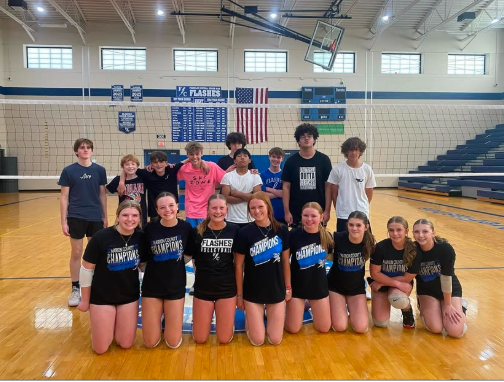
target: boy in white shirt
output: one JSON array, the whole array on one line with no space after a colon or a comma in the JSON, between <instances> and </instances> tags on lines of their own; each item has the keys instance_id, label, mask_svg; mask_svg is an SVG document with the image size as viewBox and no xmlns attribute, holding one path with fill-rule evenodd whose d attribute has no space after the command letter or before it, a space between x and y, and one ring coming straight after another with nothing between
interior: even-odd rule
<instances>
[{"instance_id":1,"label":"boy in white shirt","mask_svg":"<svg viewBox=\"0 0 504 382\"><path fill-rule=\"evenodd\" d=\"M224 175L221 182L221 192L226 198L229 206L226 221L243 226L254 220L247 214L247 205L248 201L254 192L261 191L262 180L259 174L253 174L248 170L248 166L251 160L251 156L248 150L244 149L238 149L234 154L234 160L236 165L236 169Z\"/></svg>"}]
</instances>

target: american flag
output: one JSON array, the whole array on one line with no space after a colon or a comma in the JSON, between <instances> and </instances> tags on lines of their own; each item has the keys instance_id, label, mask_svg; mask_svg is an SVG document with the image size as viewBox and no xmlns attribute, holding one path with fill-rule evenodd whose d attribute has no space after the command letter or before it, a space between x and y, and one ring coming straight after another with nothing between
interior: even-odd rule
<instances>
[{"instance_id":1,"label":"american flag","mask_svg":"<svg viewBox=\"0 0 504 382\"><path fill-rule=\"evenodd\" d=\"M267 132L268 111L267 107L256 107L252 108L237 108L237 131L243 133L246 137L249 144L259 143L267 141L268 137ZM268 88L236 88L236 102L239 104L268 104Z\"/></svg>"}]
</instances>

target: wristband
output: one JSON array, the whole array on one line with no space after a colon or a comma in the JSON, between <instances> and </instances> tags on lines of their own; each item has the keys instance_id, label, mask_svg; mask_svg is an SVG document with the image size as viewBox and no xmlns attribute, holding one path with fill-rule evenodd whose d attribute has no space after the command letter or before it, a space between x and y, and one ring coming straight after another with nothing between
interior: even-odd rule
<instances>
[{"instance_id":1,"label":"wristband","mask_svg":"<svg viewBox=\"0 0 504 382\"><path fill-rule=\"evenodd\" d=\"M286 286L286 290L292 290L292 287L289 285L290 286Z\"/></svg>"}]
</instances>

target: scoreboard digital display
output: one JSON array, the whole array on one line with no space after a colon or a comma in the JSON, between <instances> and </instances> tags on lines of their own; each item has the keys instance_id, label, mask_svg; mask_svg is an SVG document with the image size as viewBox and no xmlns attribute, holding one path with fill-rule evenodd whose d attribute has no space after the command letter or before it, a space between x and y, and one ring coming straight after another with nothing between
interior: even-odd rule
<instances>
[{"instance_id":1,"label":"scoreboard digital display","mask_svg":"<svg viewBox=\"0 0 504 382\"><path fill-rule=\"evenodd\" d=\"M346 87L302 87L302 104L346 104ZM346 108L329 108L325 109L311 108L303 108L301 111L301 120L336 120L341 121L346 119Z\"/></svg>"}]
</instances>

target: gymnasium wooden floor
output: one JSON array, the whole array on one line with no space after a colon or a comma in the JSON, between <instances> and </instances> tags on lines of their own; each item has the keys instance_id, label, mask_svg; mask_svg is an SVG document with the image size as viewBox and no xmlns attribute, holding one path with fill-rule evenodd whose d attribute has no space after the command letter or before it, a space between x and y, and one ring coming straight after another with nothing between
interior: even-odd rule
<instances>
[{"instance_id":1,"label":"gymnasium wooden floor","mask_svg":"<svg viewBox=\"0 0 504 382\"><path fill-rule=\"evenodd\" d=\"M427 333L420 320L414 303L417 322L416 330L402 329L400 312L393 310L390 327L386 329L371 328L366 335L356 335L350 330L343 334L318 334L309 323L296 335L285 334L281 346L252 347L244 334L237 334L231 344L219 346L214 335L206 345L196 345L189 334L185 334L183 345L177 350L170 350L164 345L152 350L144 348L139 329L134 347L127 351L113 345L106 355L96 356L90 348L89 315L67 307L70 280L68 276L69 242L62 234L60 228L58 193L34 193L0 194L0 379L361 379L502 379L504 375L504 289L498 284L504 280L504 207L466 198L448 198L387 189L376 190L372 205L371 219L375 236L379 240L386 236L386 220L393 215L403 215L412 224L417 218L426 217L433 221L439 234L449 239L457 253L456 272L462 284L464 296L469 304L467 315L469 328L465 338L457 340ZM117 201L116 197L109 197L109 221L112 222ZM330 223L331 230L335 225L334 214Z\"/></svg>"}]
</instances>

